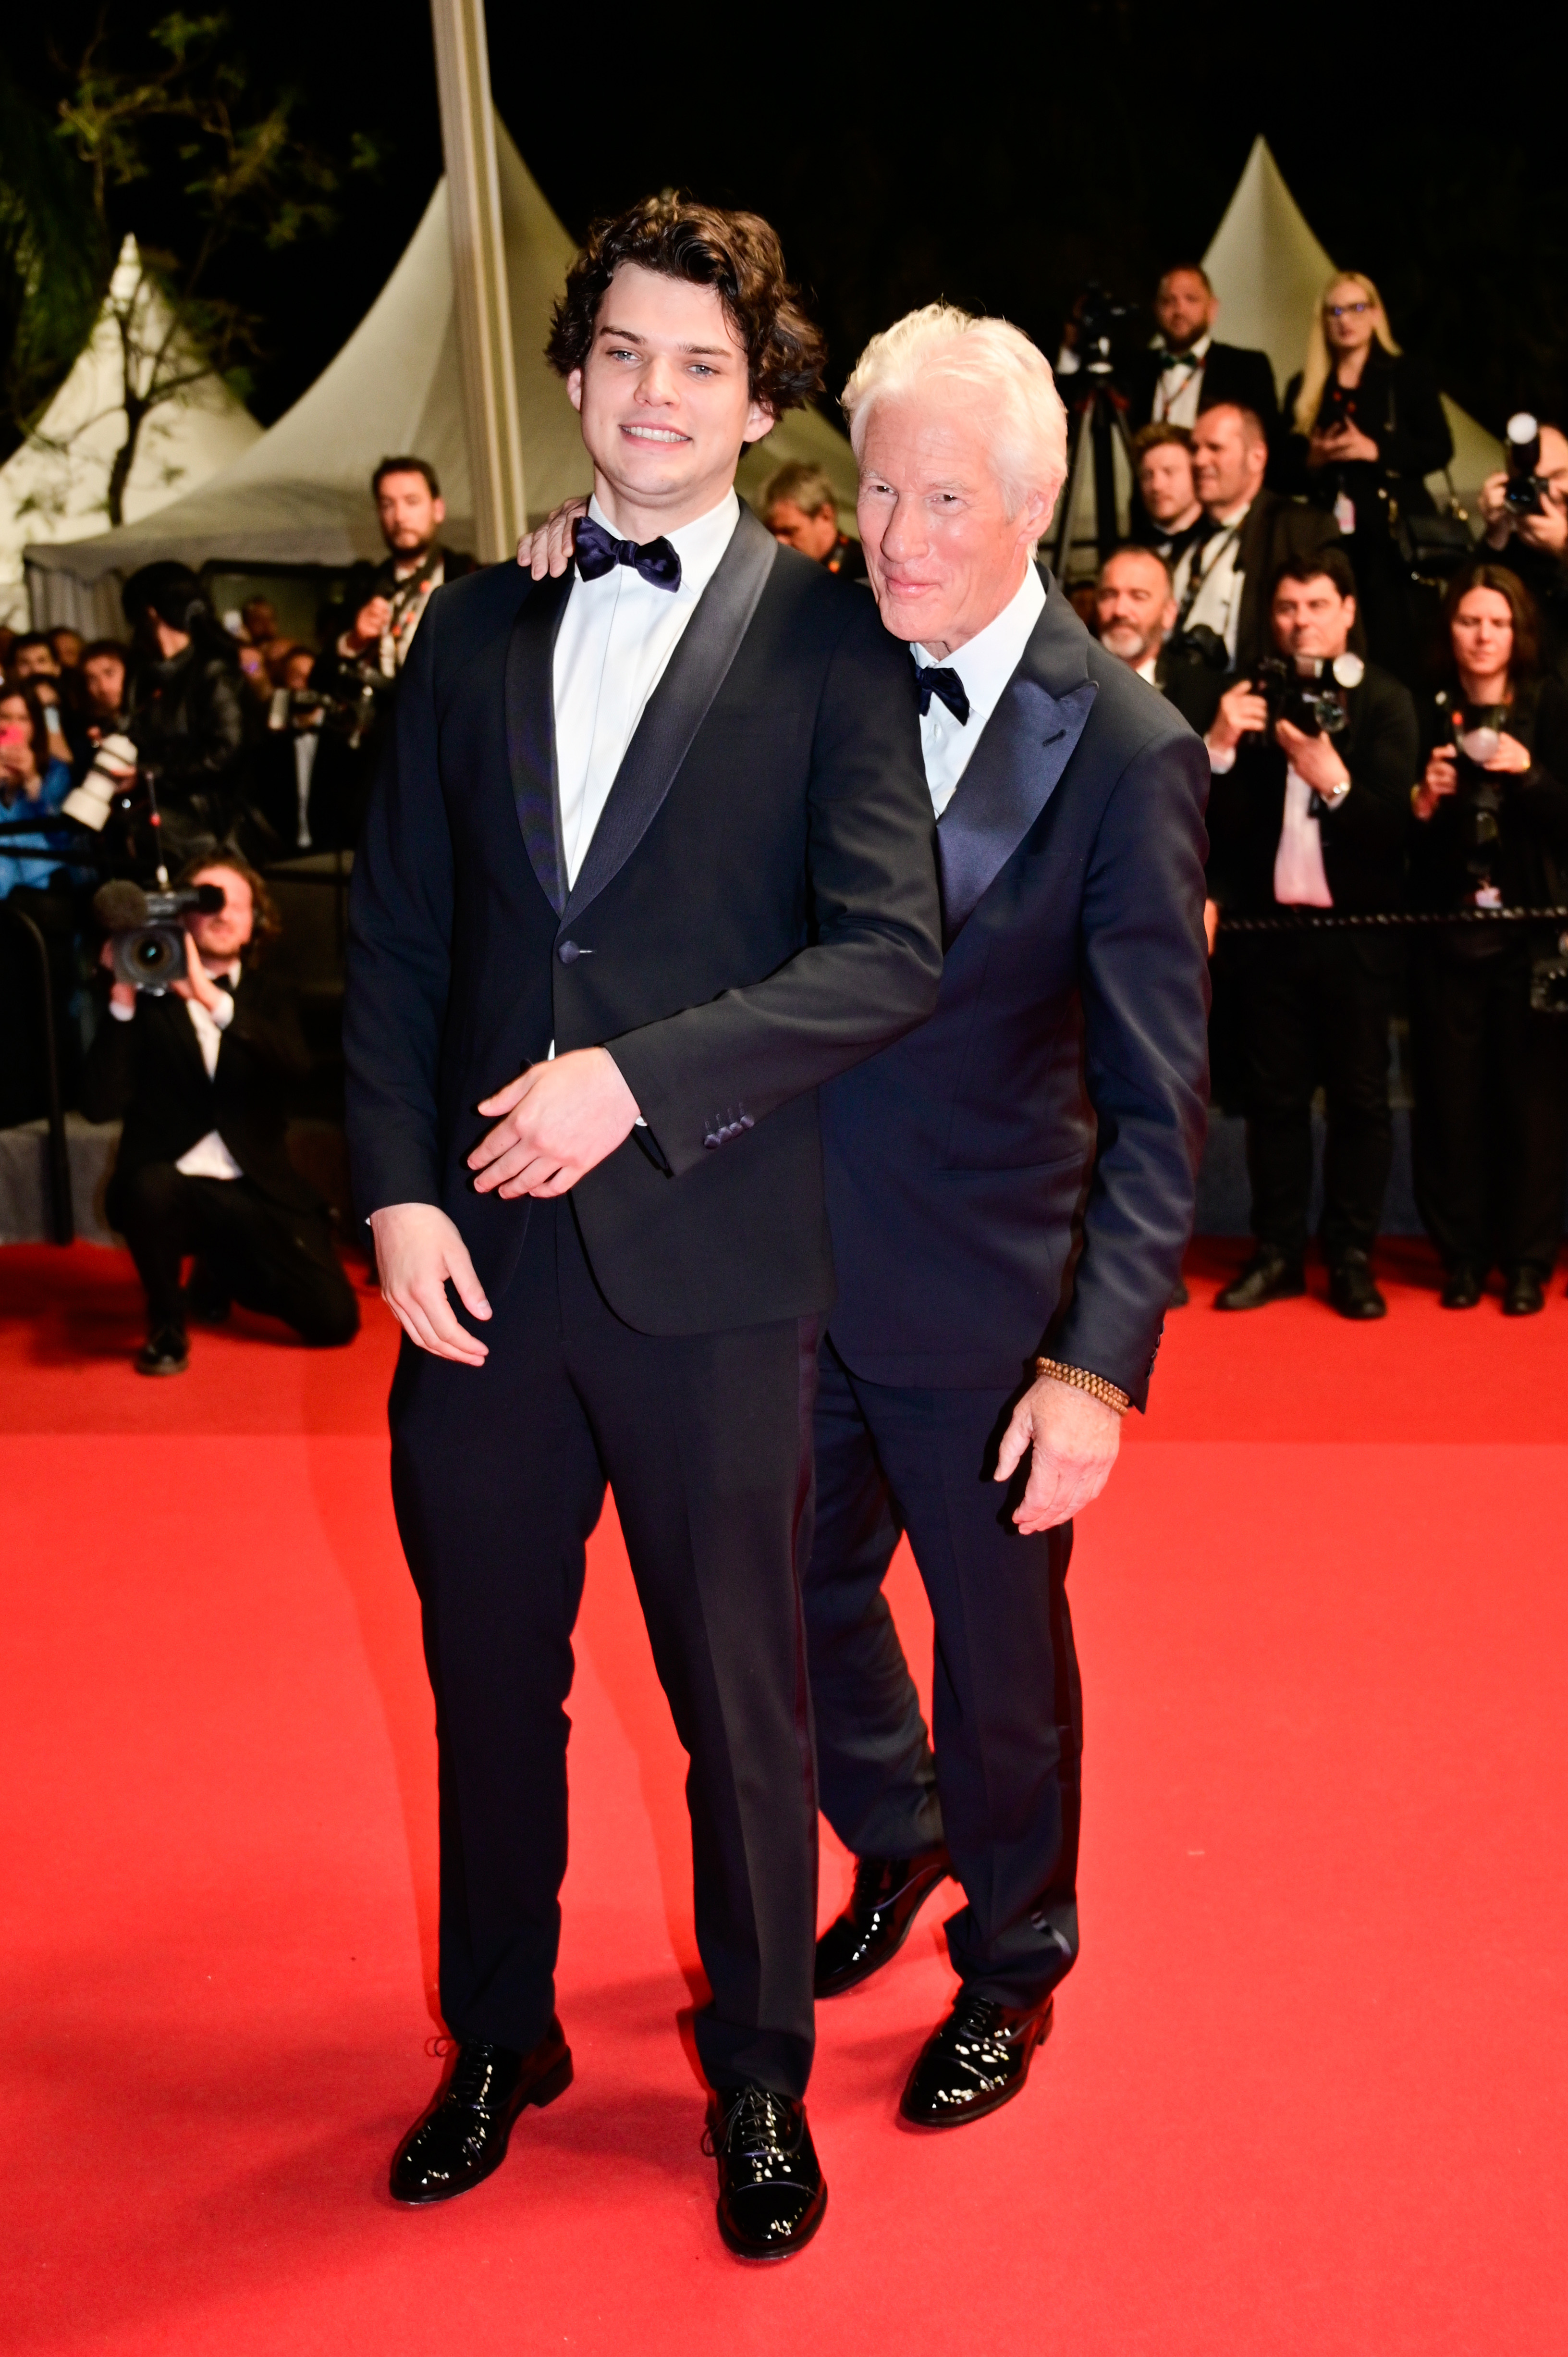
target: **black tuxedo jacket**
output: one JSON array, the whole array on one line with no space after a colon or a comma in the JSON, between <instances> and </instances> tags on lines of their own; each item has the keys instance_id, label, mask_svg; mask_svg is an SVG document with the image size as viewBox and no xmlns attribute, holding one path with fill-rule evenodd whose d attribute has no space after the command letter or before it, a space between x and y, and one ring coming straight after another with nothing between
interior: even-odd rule
<instances>
[{"instance_id":1,"label":"black tuxedo jacket","mask_svg":"<svg viewBox=\"0 0 1568 2357\"><path fill-rule=\"evenodd\" d=\"M575 887L565 887L554 773L552 653L575 574L536 584L515 565L497 566L435 593L408 662L353 877L345 1036L350 1153L362 1211L414 1200L441 1204L458 1225L493 1302L516 1267L530 1205L473 1191L464 1159L489 1125L476 1103L549 1050L607 1045L648 1121L573 1191L595 1277L618 1316L648 1333L693 1333L820 1312L832 1301L832 1270L822 1189L817 1086L921 1020L933 1004L941 965L937 885L911 665L864 593L776 543L743 507L737 529L635 732Z\"/></svg>"},{"instance_id":2,"label":"black tuxedo jacket","mask_svg":"<svg viewBox=\"0 0 1568 2357\"><path fill-rule=\"evenodd\" d=\"M1234 662L1235 673L1242 676L1273 646L1270 610L1273 576L1278 566L1289 557L1316 554L1328 544L1338 544L1341 536L1331 514L1264 488L1255 498L1243 522L1238 554L1243 575Z\"/></svg>"},{"instance_id":3,"label":"black tuxedo jacket","mask_svg":"<svg viewBox=\"0 0 1568 2357\"><path fill-rule=\"evenodd\" d=\"M925 1025L822 1092L828 1194L841 1290L829 1331L848 1366L870 1381L919 1386L1011 1389L1041 1348L1108 1377L1143 1405L1164 1314L1190 1230L1206 1095L1208 980L1202 921L1208 763L1200 745L1162 696L1095 643L1049 576L1047 608L937 829L948 952L937 1009Z\"/></svg>"},{"instance_id":4,"label":"black tuxedo jacket","mask_svg":"<svg viewBox=\"0 0 1568 2357\"><path fill-rule=\"evenodd\" d=\"M1200 411L1232 403L1256 411L1273 442L1278 425L1277 396L1272 364L1263 351L1213 342L1205 357L1199 400ZM1154 349L1140 354L1128 365L1123 381L1128 404L1127 426L1133 433L1151 421L1155 393L1165 357L1163 350Z\"/></svg>"},{"instance_id":5,"label":"black tuxedo jacket","mask_svg":"<svg viewBox=\"0 0 1568 2357\"><path fill-rule=\"evenodd\" d=\"M1361 683L1346 694L1347 726L1337 748L1352 780L1351 791L1337 809L1323 813L1320 824L1326 877L1335 908L1348 910L1392 909L1401 906L1411 789L1419 772L1419 725L1411 693L1392 675L1369 664ZM1224 909L1235 915L1268 915L1276 908L1272 879L1285 810L1286 760L1270 736L1251 733L1241 740L1232 770L1215 776L1210 796L1211 889Z\"/></svg>"},{"instance_id":6,"label":"black tuxedo jacket","mask_svg":"<svg viewBox=\"0 0 1568 2357\"><path fill-rule=\"evenodd\" d=\"M209 1081L185 999L141 995L133 1021L119 1022L105 1010L86 1060L81 1088L81 1108L91 1121L124 1120L108 1203L111 1218L116 1217L117 1190L127 1178L148 1164L175 1162L202 1137L216 1128L246 1177L274 1201L303 1212L319 1211L320 1199L295 1169L286 1153L287 1087L309 1069L294 996L262 974L243 969L235 988L235 1012L221 1039L214 1076Z\"/></svg>"}]
</instances>

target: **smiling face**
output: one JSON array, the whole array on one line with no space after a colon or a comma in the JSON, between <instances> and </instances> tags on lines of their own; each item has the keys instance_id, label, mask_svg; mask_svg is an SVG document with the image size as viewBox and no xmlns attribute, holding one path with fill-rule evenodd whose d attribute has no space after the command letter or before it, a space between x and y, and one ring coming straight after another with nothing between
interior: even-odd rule
<instances>
[{"instance_id":1,"label":"smiling face","mask_svg":"<svg viewBox=\"0 0 1568 2357\"><path fill-rule=\"evenodd\" d=\"M1197 497L1211 516L1221 521L1255 498L1262 484L1268 456L1266 440L1253 436L1240 412L1227 404L1200 414L1192 434L1192 469Z\"/></svg>"},{"instance_id":2,"label":"smiling face","mask_svg":"<svg viewBox=\"0 0 1568 2357\"><path fill-rule=\"evenodd\" d=\"M616 528L639 538L655 537L708 513L730 490L742 449L771 429L773 412L751 397L746 352L716 290L628 264L618 268L601 304L586 363L567 375L567 393L579 412L584 442L594 463L596 496Z\"/></svg>"},{"instance_id":3,"label":"smiling face","mask_svg":"<svg viewBox=\"0 0 1568 2357\"><path fill-rule=\"evenodd\" d=\"M861 446L858 522L869 575L884 624L892 634L945 657L972 639L1005 607L1023 581L1030 548L1048 522L1052 498L1036 490L1011 515L995 471L972 390L932 379L908 393L884 394L871 408Z\"/></svg>"}]
</instances>

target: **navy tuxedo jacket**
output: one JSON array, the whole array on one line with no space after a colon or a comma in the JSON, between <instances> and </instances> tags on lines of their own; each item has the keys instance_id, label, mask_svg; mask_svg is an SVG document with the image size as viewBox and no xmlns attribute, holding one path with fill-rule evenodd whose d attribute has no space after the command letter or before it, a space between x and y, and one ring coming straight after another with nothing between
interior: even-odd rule
<instances>
[{"instance_id":1,"label":"navy tuxedo jacket","mask_svg":"<svg viewBox=\"0 0 1568 2357\"><path fill-rule=\"evenodd\" d=\"M1047 608L937 829L947 954L938 1008L923 1026L823 1090L823 1138L840 1295L828 1330L845 1363L867 1380L903 1386L1013 1388L1040 1350L1108 1377L1142 1406L1168 1298L1189 1233L1206 1108L1208 977L1202 920L1208 764L1201 745L1165 700L1094 641L1048 576Z\"/></svg>"},{"instance_id":2,"label":"navy tuxedo jacket","mask_svg":"<svg viewBox=\"0 0 1568 2357\"><path fill-rule=\"evenodd\" d=\"M774 541L744 508L733 539L642 714L575 886L564 883L554 767L553 645L575 575L539 583L505 565L444 587L431 598L405 672L353 876L345 1035L349 1146L360 1210L427 1200L453 1217L498 1308L521 1253L530 1203L474 1193L465 1157L491 1125L477 1103L547 1051L607 1045L648 1122L576 1186L572 1200L596 1280L617 1315L647 1333L689 1334L822 1312L833 1294L816 1104L818 1085L922 1019L934 1005L941 954L932 831L908 653L883 632L871 599Z\"/></svg>"}]
</instances>

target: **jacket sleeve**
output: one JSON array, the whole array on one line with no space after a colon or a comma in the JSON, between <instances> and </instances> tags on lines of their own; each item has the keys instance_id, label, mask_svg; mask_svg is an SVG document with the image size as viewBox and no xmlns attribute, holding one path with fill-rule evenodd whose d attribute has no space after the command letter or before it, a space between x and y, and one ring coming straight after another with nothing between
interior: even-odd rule
<instances>
[{"instance_id":1,"label":"jacket sleeve","mask_svg":"<svg viewBox=\"0 0 1568 2357\"><path fill-rule=\"evenodd\" d=\"M349 899L344 1047L347 1072L347 1124L355 1200L363 1216L396 1202L440 1200L437 1074L450 981L454 887L452 843L439 779L435 675L441 617L438 598L426 613L403 674L395 712L356 857Z\"/></svg>"},{"instance_id":2,"label":"jacket sleeve","mask_svg":"<svg viewBox=\"0 0 1568 2357\"><path fill-rule=\"evenodd\" d=\"M1070 1305L1047 1340L1051 1356L1107 1377L1143 1408L1166 1307L1191 1230L1207 1105L1208 974L1202 918L1208 764L1201 745L1186 735L1150 745L1132 760L1109 798L1091 854L1079 920L1079 974L1084 1022L1086 1084L1098 1125L1098 1146Z\"/></svg>"},{"instance_id":3,"label":"jacket sleeve","mask_svg":"<svg viewBox=\"0 0 1568 2357\"><path fill-rule=\"evenodd\" d=\"M1413 700L1403 684L1386 675L1376 680L1375 694L1369 694L1363 724L1345 757L1353 787L1337 809L1326 809L1320 823L1374 861L1398 856L1410 822L1410 795L1420 770L1420 727Z\"/></svg>"},{"instance_id":4,"label":"jacket sleeve","mask_svg":"<svg viewBox=\"0 0 1568 2357\"><path fill-rule=\"evenodd\" d=\"M300 1026L297 1004L292 993L263 982L248 982L236 997L234 1014L224 1035L225 1047L231 1040L242 1042L257 1062L280 1078L299 1077L309 1070L309 1055Z\"/></svg>"},{"instance_id":5,"label":"jacket sleeve","mask_svg":"<svg viewBox=\"0 0 1568 2357\"><path fill-rule=\"evenodd\" d=\"M134 1017L128 1021L113 1017L106 1004L101 1007L100 1020L82 1068L80 1092L82 1114L92 1123L107 1123L123 1117L134 1095L138 1060L138 1019Z\"/></svg>"},{"instance_id":6,"label":"jacket sleeve","mask_svg":"<svg viewBox=\"0 0 1568 2357\"><path fill-rule=\"evenodd\" d=\"M1420 365L1404 357L1392 363L1392 431L1373 431L1382 463L1391 473L1418 480L1446 467L1453 457L1453 437L1435 382Z\"/></svg>"},{"instance_id":7,"label":"jacket sleeve","mask_svg":"<svg viewBox=\"0 0 1568 2357\"><path fill-rule=\"evenodd\" d=\"M942 967L932 810L925 780L907 653L885 630L870 599L845 601L849 620L831 660L817 717L809 786L809 862L814 938L768 978L606 1042L675 1177L702 1165L708 1137L730 1110L747 1125L875 1052L922 1021L935 1006Z\"/></svg>"}]
</instances>

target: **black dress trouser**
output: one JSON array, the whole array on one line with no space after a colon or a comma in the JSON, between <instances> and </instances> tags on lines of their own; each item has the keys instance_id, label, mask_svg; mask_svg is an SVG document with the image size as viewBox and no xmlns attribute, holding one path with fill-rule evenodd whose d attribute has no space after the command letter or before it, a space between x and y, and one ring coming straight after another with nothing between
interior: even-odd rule
<instances>
[{"instance_id":1,"label":"black dress trouser","mask_svg":"<svg viewBox=\"0 0 1568 2357\"><path fill-rule=\"evenodd\" d=\"M1388 1077L1392 959L1388 944L1356 933L1305 932L1239 939L1234 963L1243 1061L1253 1232L1257 1242L1295 1260L1305 1253L1312 1178L1311 1102L1320 1082L1325 1090L1326 1122L1321 1240L1331 1264L1349 1250L1369 1251L1377 1235L1391 1162L1392 1131Z\"/></svg>"},{"instance_id":2,"label":"black dress trouser","mask_svg":"<svg viewBox=\"0 0 1568 2357\"><path fill-rule=\"evenodd\" d=\"M1412 1139L1415 1192L1423 1222L1447 1265L1532 1271L1544 1281L1554 1266L1562 1234L1568 1158L1568 1018L1530 1009L1530 954L1523 941L1477 954L1440 942L1421 944L1412 960L1411 1008L1415 1106Z\"/></svg>"},{"instance_id":3,"label":"black dress trouser","mask_svg":"<svg viewBox=\"0 0 1568 2357\"><path fill-rule=\"evenodd\" d=\"M359 1303L335 1256L326 1214L304 1212L276 1202L245 1177L229 1180L185 1175L171 1164L153 1163L114 1178L111 1213L126 1240L146 1295L149 1330L185 1326L181 1265L186 1255L199 1254L214 1281L245 1308L279 1318L312 1344L340 1345L351 1340L360 1327Z\"/></svg>"},{"instance_id":4,"label":"black dress trouser","mask_svg":"<svg viewBox=\"0 0 1568 2357\"><path fill-rule=\"evenodd\" d=\"M822 1810L854 1855L906 1857L945 1837L967 1902L946 1924L950 1960L967 1986L1010 2006L1033 2002L1065 1976L1079 1953L1076 1878L1080 1812L1081 1693L1065 1587L1072 1527L1024 1536L1011 1523L1024 1479L1002 1488L990 1478L1015 1393L896 1388L865 1382L848 1370L829 1341L822 1351L817 1407L815 1529L804 1592ZM895 1548L907 1530L934 1619L934 1759L882 1586Z\"/></svg>"},{"instance_id":5,"label":"black dress trouser","mask_svg":"<svg viewBox=\"0 0 1568 2357\"><path fill-rule=\"evenodd\" d=\"M697 2050L713 2085L754 2082L789 2096L804 2093L812 2055L817 1820L798 1567L811 1491L811 1416L819 1320L808 1318L682 1337L646 1336L618 1320L596 1288L568 1200L516 1207L529 1222L518 1267L481 1332L490 1354L478 1372L403 1346L391 1399L394 1510L419 1595L439 1744L441 1851L440 1981L443 2012L454 2036L529 2050L550 2025L567 1846L566 1713L586 1544L611 1484L659 1674L688 1756L697 1943L713 1996L695 2022Z\"/></svg>"}]
</instances>

